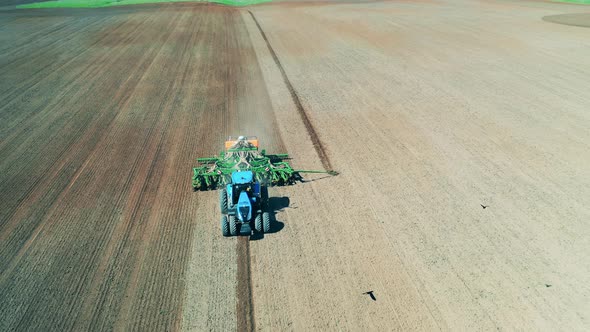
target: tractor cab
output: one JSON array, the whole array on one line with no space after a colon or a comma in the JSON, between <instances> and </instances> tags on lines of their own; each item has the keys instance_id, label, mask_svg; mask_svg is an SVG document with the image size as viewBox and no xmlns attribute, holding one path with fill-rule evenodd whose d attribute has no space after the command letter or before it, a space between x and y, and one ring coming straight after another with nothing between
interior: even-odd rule
<instances>
[{"instance_id":1,"label":"tractor cab","mask_svg":"<svg viewBox=\"0 0 590 332\"><path fill-rule=\"evenodd\" d=\"M231 183L227 184L225 189L220 194L220 202L222 214L226 212L227 216L222 217L222 229L225 235L236 235L238 232L244 235L251 234L252 230L252 226L258 225L258 229L263 229L261 198L261 190L260 183L255 180L253 172L248 170L240 171L238 170L231 173Z\"/></svg>"},{"instance_id":2,"label":"tractor cab","mask_svg":"<svg viewBox=\"0 0 590 332\"><path fill-rule=\"evenodd\" d=\"M260 183L254 181L253 172L249 171L237 171L232 173L232 183L228 185L228 193L231 193L231 198L232 204L237 204L243 192L247 197L251 197L255 202L260 196Z\"/></svg>"},{"instance_id":3,"label":"tractor cab","mask_svg":"<svg viewBox=\"0 0 590 332\"><path fill-rule=\"evenodd\" d=\"M241 223L247 223L255 216L260 204L260 183L255 182L253 172L251 171L234 171L231 176L233 182L227 185L227 192L229 205L235 207L234 214Z\"/></svg>"}]
</instances>

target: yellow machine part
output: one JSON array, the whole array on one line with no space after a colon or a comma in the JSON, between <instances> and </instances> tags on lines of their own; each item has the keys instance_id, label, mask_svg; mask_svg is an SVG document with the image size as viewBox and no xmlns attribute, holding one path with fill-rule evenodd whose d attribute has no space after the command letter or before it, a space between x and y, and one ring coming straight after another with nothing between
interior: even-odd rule
<instances>
[{"instance_id":1,"label":"yellow machine part","mask_svg":"<svg viewBox=\"0 0 590 332\"><path fill-rule=\"evenodd\" d=\"M236 144L238 140L227 140L229 141L225 141L225 149L227 150L231 148L232 146ZM248 142L253 145L257 148L259 147L259 144L258 139L247 139Z\"/></svg>"}]
</instances>

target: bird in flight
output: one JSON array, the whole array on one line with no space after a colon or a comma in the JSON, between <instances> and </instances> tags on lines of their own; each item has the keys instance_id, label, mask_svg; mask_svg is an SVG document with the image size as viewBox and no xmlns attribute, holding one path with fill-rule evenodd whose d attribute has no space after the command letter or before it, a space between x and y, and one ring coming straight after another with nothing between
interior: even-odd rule
<instances>
[{"instance_id":1,"label":"bird in flight","mask_svg":"<svg viewBox=\"0 0 590 332\"><path fill-rule=\"evenodd\" d=\"M374 296L373 291L368 291L370 292L366 292L362 294L368 294L374 302L375 300L376 302L376 297Z\"/></svg>"},{"instance_id":2,"label":"bird in flight","mask_svg":"<svg viewBox=\"0 0 590 332\"><path fill-rule=\"evenodd\" d=\"M485 209L490 206L486 206L482 204L480 204L484 210Z\"/></svg>"}]
</instances>

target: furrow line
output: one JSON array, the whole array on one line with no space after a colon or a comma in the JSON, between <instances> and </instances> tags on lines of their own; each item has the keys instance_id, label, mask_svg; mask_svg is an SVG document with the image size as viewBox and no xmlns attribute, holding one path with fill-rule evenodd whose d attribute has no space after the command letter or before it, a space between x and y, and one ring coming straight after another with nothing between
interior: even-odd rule
<instances>
[{"instance_id":1,"label":"furrow line","mask_svg":"<svg viewBox=\"0 0 590 332\"><path fill-rule=\"evenodd\" d=\"M303 106L297 93L290 81L277 55L269 41L265 33L254 15L251 11L248 11L259 30L271 54L281 73L283 80L289 91L298 112L305 126L313 144L315 150L318 155L323 166L327 170L332 170L331 162L321 141L304 107Z\"/></svg>"}]
</instances>

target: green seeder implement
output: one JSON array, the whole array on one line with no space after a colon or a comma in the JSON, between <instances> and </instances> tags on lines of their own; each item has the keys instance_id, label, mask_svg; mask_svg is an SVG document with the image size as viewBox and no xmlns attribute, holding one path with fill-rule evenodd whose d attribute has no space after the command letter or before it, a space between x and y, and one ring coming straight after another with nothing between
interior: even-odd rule
<instances>
[{"instance_id":1,"label":"green seeder implement","mask_svg":"<svg viewBox=\"0 0 590 332\"><path fill-rule=\"evenodd\" d=\"M253 172L255 179L265 185L270 186L290 185L303 180L300 173L323 173L337 176L337 172L333 171L295 170L284 160L289 158L287 154L266 154L264 150L258 151L258 138L241 136L236 139L230 137L225 143L225 151L221 152L219 157L201 158L196 159L202 166L193 168L194 174L192 179L192 183L194 191L201 190L210 190L231 183L231 174L236 171L243 171L248 170Z\"/></svg>"}]
</instances>

